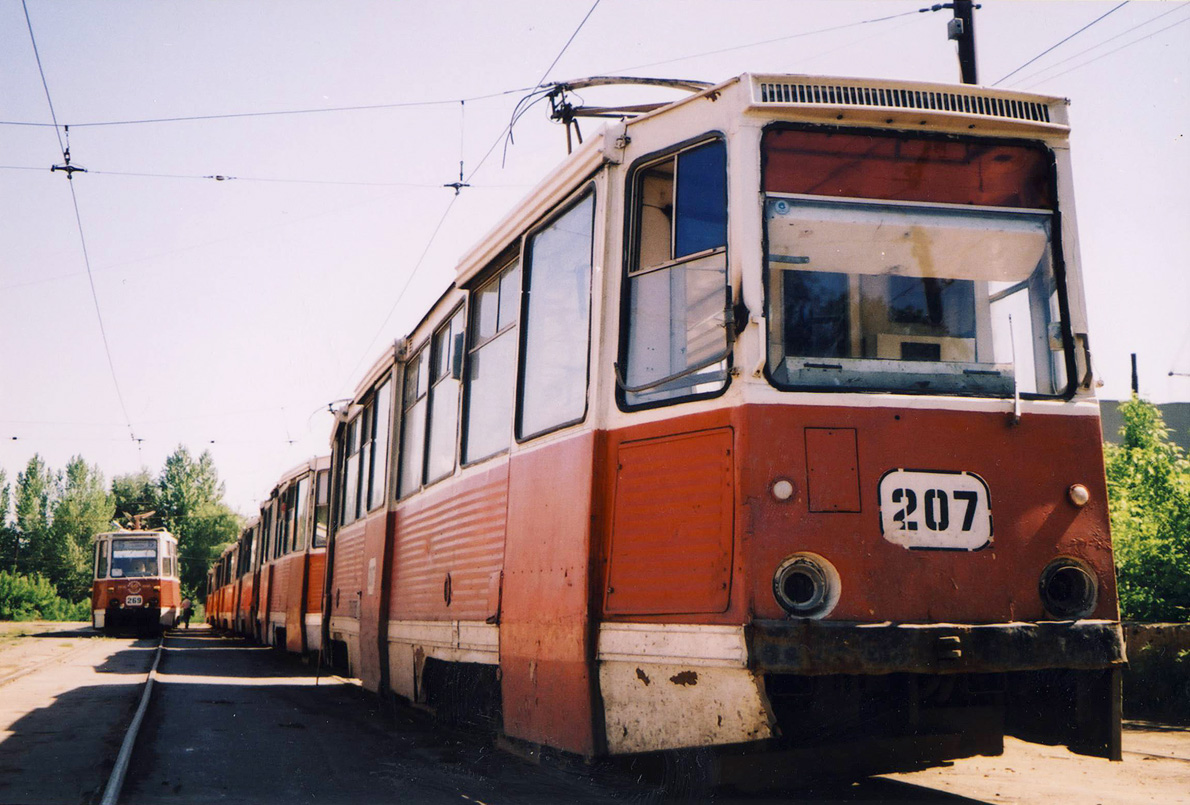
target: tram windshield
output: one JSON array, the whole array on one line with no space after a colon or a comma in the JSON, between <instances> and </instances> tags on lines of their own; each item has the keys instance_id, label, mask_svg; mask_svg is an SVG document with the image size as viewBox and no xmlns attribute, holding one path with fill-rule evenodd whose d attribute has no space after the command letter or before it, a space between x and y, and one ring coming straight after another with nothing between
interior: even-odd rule
<instances>
[{"instance_id":1,"label":"tram windshield","mask_svg":"<svg viewBox=\"0 0 1190 805\"><path fill-rule=\"evenodd\" d=\"M1042 150L1025 145L993 145L800 131L777 131L766 134L765 229L766 234L770 376L778 386L1009 396L1014 393L1056 395L1066 388L1066 349L1061 325L1062 291L1052 267L1054 220L1048 161Z\"/></svg>"},{"instance_id":2,"label":"tram windshield","mask_svg":"<svg viewBox=\"0 0 1190 805\"><path fill-rule=\"evenodd\" d=\"M145 577L158 575L158 547L156 539L134 538L112 539L111 576L115 578L124 577Z\"/></svg>"}]
</instances>

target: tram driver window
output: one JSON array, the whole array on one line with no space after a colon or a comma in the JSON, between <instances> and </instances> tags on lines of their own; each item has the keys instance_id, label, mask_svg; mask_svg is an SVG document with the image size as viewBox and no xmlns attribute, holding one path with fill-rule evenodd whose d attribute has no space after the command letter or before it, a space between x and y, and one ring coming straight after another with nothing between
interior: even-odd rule
<instances>
[{"instance_id":1,"label":"tram driver window","mask_svg":"<svg viewBox=\"0 0 1190 805\"><path fill-rule=\"evenodd\" d=\"M766 133L765 224L769 342L767 372L777 386L1010 396L1015 392L1054 396L1067 386L1067 347L1062 336L1060 285L1054 270L1053 214L1046 150L1029 146L773 129Z\"/></svg>"},{"instance_id":2,"label":"tram driver window","mask_svg":"<svg viewBox=\"0 0 1190 805\"><path fill-rule=\"evenodd\" d=\"M112 544L111 577L144 577L157 575L158 559L157 541L153 539L133 538L113 539Z\"/></svg>"},{"instance_id":3,"label":"tram driver window","mask_svg":"<svg viewBox=\"0 0 1190 805\"><path fill-rule=\"evenodd\" d=\"M688 148L638 169L631 183L635 248L629 267L625 291L627 298L626 345L621 354L622 370L618 378L623 401L632 406L716 393L726 386L730 342L726 314L728 308L727 253L726 147L723 140L712 140Z\"/></svg>"}]
</instances>

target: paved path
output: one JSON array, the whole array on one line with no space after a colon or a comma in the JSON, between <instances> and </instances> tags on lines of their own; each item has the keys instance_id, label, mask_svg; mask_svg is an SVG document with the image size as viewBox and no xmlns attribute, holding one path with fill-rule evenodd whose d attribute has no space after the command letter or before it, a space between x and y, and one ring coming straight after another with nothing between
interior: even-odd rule
<instances>
[{"instance_id":1,"label":"paved path","mask_svg":"<svg viewBox=\"0 0 1190 805\"><path fill-rule=\"evenodd\" d=\"M0 679L9 679L0 686L0 803L38 803L50 805L97 802L101 796L125 730L133 712L154 653L156 641L101 638L88 631L57 631L0 643Z\"/></svg>"}]
</instances>

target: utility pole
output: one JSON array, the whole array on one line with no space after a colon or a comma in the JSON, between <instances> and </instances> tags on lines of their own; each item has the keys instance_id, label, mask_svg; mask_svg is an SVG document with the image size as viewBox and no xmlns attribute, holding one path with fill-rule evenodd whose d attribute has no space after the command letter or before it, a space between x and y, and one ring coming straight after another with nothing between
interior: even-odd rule
<instances>
[{"instance_id":1,"label":"utility pole","mask_svg":"<svg viewBox=\"0 0 1190 805\"><path fill-rule=\"evenodd\" d=\"M1139 395L1138 369L1137 362L1137 353L1131 353L1131 364L1132 372L1131 376L1132 392L1135 395Z\"/></svg>"},{"instance_id":2,"label":"utility pole","mask_svg":"<svg viewBox=\"0 0 1190 805\"><path fill-rule=\"evenodd\" d=\"M921 12L930 11L935 12L944 9L953 9L954 16L947 26L948 39L955 40L958 45L958 55L960 66L961 82L967 84L978 84L977 76L973 11L982 7L971 0L953 0L953 2L936 4L928 8L921 8Z\"/></svg>"},{"instance_id":3,"label":"utility pole","mask_svg":"<svg viewBox=\"0 0 1190 805\"><path fill-rule=\"evenodd\" d=\"M958 54L962 83L969 84L978 84L977 75L973 13L976 6L972 0L954 0L953 4L954 18L948 25L948 38L956 40L958 45Z\"/></svg>"}]
</instances>

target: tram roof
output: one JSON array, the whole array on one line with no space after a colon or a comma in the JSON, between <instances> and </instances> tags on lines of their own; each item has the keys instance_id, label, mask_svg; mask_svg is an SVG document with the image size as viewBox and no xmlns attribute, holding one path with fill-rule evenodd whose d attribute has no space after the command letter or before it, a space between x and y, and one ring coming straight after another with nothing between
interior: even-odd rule
<instances>
[{"instance_id":1,"label":"tram roof","mask_svg":"<svg viewBox=\"0 0 1190 805\"><path fill-rule=\"evenodd\" d=\"M463 255L457 267L455 284L461 287L476 276L534 221L542 217L606 162L620 162L615 140L626 128L661 117L706 97L725 99L746 115L785 113L804 121L905 129L927 128L1001 135L1064 137L1069 134L1068 99L974 85L792 74L756 74L744 73L638 115L625 114L624 119L605 126L572 153L523 198L483 239Z\"/></svg>"},{"instance_id":2,"label":"tram roof","mask_svg":"<svg viewBox=\"0 0 1190 805\"><path fill-rule=\"evenodd\" d=\"M164 537L170 540L176 541L176 537L164 529L153 529L151 530L122 530L98 533L93 538L93 542L101 539L112 538L135 538Z\"/></svg>"}]
</instances>

